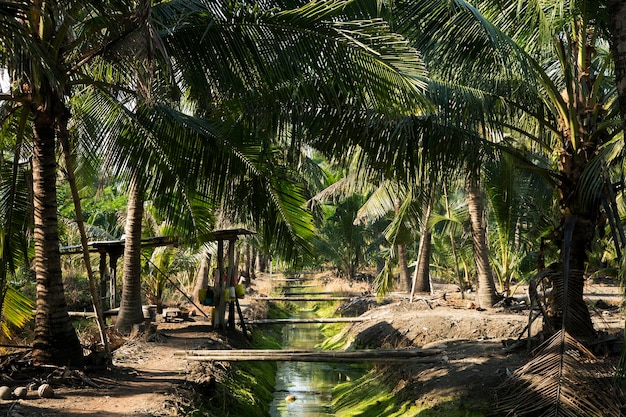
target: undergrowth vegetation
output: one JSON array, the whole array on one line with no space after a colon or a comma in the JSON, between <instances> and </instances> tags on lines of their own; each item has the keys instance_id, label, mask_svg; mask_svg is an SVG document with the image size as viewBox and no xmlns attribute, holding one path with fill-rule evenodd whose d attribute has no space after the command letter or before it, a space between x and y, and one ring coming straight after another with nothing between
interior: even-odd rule
<instances>
[{"instance_id":1,"label":"undergrowth vegetation","mask_svg":"<svg viewBox=\"0 0 626 417\"><path fill-rule=\"evenodd\" d=\"M368 416L387 417L485 417L482 412L465 409L452 400L445 402L439 402L435 405L412 400L406 396L402 394L402 384L394 378L392 373L384 372L375 367L355 381L349 381L338 385L333 391L333 406L336 417L364 417Z\"/></svg>"}]
</instances>

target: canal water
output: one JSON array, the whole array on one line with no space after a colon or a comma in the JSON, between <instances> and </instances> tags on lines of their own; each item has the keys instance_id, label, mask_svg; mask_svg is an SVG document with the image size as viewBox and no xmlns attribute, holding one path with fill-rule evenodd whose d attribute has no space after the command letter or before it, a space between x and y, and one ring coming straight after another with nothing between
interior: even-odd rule
<instances>
[{"instance_id":1,"label":"canal water","mask_svg":"<svg viewBox=\"0 0 626 417\"><path fill-rule=\"evenodd\" d=\"M361 375L362 371L349 365L312 362L279 362L277 371L274 398L270 406L269 416L274 417L322 417L335 416L331 404L333 387L351 378L357 378ZM288 325L283 329L283 349L311 349L324 340L318 324L307 323ZM312 313L301 312L300 317L313 317Z\"/></svg>"}]
</instances>

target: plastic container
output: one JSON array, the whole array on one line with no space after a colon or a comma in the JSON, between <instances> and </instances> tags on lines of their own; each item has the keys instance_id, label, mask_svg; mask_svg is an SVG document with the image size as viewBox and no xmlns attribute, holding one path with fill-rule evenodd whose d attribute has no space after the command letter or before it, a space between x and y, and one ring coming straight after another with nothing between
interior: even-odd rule
<instances>
[{"instance_id":1,"label":"plastic container","mask_svg":"<svg viewBox=\"0 0 626 417\"><path fill-rule=\"evenodd\" d=\"M214 300L214 291L212 287L209 287L208 289L207 287L205 299L203 300L204 304L204 305L213 306L215 305Z\"/></svg>"},{"instance_id":2,"label":"plastic container","mask_svg":"<svg viewBox=\"0 0 626 417\"><path fill-rule=\"evenodd\" d=\"M245 289L243 284L237 284L235 287L235 289L236 297L241 299L245 297Z\"/></svg>"},{"instance_id":3,"label":"plastic container","mask_svg":"<svg viewBox=\"0 0 626 417\"><path fill-rule=\"evenodd\" d=\"M207 297L207 289L199 289L198 292L198 298L197 298L199 302L206 305L205 301Z\"/></svg>"}]
</instances>

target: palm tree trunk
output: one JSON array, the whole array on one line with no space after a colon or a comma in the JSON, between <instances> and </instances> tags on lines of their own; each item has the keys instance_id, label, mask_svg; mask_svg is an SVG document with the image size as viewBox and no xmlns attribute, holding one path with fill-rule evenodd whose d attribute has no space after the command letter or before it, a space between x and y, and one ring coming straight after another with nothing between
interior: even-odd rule
<instances>
[{"instance_id":1,"label":"palm tree trunk","mask_svg":"<svg viewBox=\"0 0 626 417\"><path fill-rule=\"evenodd\" d=\"M80 233L83 257L84 262L88 278L89 288L95 315L107 362L111 360L110 352L102 310L102 304L97 292L95 280L91 264L88 248L88 242L83 219L82 210L78 189L73 169L74 165L69 143L69 135L66 128L67 124L67 118L63 118L61 125L59 137L62 145L63 153L67 171L67 178L70 185L76 216L76 222Z\"/></svg>"},{"instance_id":2,"label":"palm tree trunk","mask_svg":"<svg viewBox=\"0 0 626 417\"><path fill-rule=\"evenodd\" d=\"M124 270L122 296L119 313L116 324L116 329L123 333L127 333L131 330L133 325L140 323L144 320L142 308L141 285L141 237L144 199L143 201L143 189L141 185L141 180L137 174L131 181L130 185L125 234L124 265Z\"/></svg>"},{"instance_id":3,"label":"palm tree trunk","mask_svg":"<svg viewBox=\"0 0 626 417\"><path fill-rule=\"evenodd\" d=\"M68 314L62 279L59 245L56 184L56 151L54 119L50 114L38 113L35 119L33 154L33 197L36 283L37 281L37 296L35 320L35 339L33 345L33 357L36 364L79 365L83 360L82 348Z\"/></svg>"},{"instance_id":4,"label":"palm tree trunk","mask_svg":"<svg viewBox=\"0 0 626 417\"><path fill-rule=\"evenodd\" d=\"M211 255L206 248L202 253L202 257L200 266L198 270L195 282L193 296L191 298L201 304L205 302L205 299L200 299L198 295L201 289L207 289L208 285L208 281L210 273Z\"/></svg>"},{"instance_id":5,"label":"palm tree trunk","mask_svg":"<svg viewBox=\"0 0 626 417\"><path fill-rule=\"evenodd\" d=\"M611 46L615 68L615 80L617 87L619 108L622 120L623 127L626 131L626 2L622 0L609 0L608 4L609 16L609 27L612 39Z\"/></svg>"},{"instance_id":6,"label":"palm tree trunk","mask_svg":"<svg viewBox=\"0 0 626 417\"><path fill-rule=\"evenodd\" d=\"M491 308L498 300L492 270L490 264L486 236L486 228L480 188L479 179L468 176L466 184L468 203L468 208L472 232L472 239L478 284L477 301L482 308Z\"/></svg>"},{"instance_id":7,"label":"palm tree trunk","mask_svg":"<svg viewBox=\"0 0 626 417\"><path fill-rule=\"evenodd\" d=\"M398 243L396 244L398 256L399 278L399 288L407 292L410 292L412 288L412 279L409 273L408 266L408 258L406 246L404 243ZM397 200L394 203L394 209L396 214L398 214L401 205L401 201Z\"/></svg>"},{"instance_id":8,"label":"palm tree trunk","mask_svg":"<svg viewBox=\"0 0 626 417\"><path fill-rule=\"evenodd\" d=\"M403 291L409 292L411 288L411 284L412 280L408 268L407 252L406 245L402 244L397 244L398 257L399 275L399 279L401 287Z\"/></svg>"},{"instance_id":9,"label":"palm tree trunk","mask_svg":"<svg viewBox=\"0 0 626 417\"><path fill-rule=\"evenodd\" d=\"M548 320L551 329L559 329L564 327L572 336L579 338L594 338L596 334L593 325L588 308L583 298L585 265L587 258L587 250L595 231L594 222L576 215L571 241L569 244L565 241L561 243L561 252L560 267L552 280L554 288L552 292L553 296L551 302ZM568 230L568 220L575 217L570 215L562 220L563 230ZM567 261L567 276L564 276L564 266Z\"/></svg>"},{"instance_id":10,"label":"palm tree trunk","mask_svg":"<svg viewBox=\"0 0 626 417\"><path fill-rule=\"evenodd\" d=\"M430 261L432 241L432 233L429 231L424 231L420 238L419 253L416 267L415 280L411 294L412 297L415 292L422 293L431 293L430 276Z\"/></svg>"},{"instance_id":11,"label":"palm tree trunk","mask_svg":"<svg viewBox=\"0 0 626 417\"><path fill-rule=\"evenodd\" d=\"M424 293L431 293L430 276L430 264L431 250L432 234L429 227L429 224L433 206L433 201L430 197L421 223L421 232L418 257L415 274L415 281L411 293L411 298L415 292Z\"/></svg>"},{"instance_id":12,"label":"palm tree trunk","mask_svg":"<svg viewBox=\"0 0 626 417\"><path fill-rule=\"evenodd\" d=\"M451 245L451 249L454 262L455 270L460 291L461 291L461 297L463 300L466 288L464 279L460 269L458 256L456 248L456 242L454 236L451 230L449 233L449 237ZM445 202L446 214L448 220L451 216L451 213L446 183L444 181L443 186L443 190Z\"/></svg>"}]
</instances>

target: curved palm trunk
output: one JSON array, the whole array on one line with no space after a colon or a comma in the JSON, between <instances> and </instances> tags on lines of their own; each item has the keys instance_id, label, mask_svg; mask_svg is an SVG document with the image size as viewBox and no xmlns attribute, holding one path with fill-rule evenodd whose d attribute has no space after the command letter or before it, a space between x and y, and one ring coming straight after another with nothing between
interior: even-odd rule
<instances>
[{"instance_id":1,"label":"curved palm trunk","mask_svg":"<svg viewBox=\"0 0 626 417\"><path fill-rule=\"evenodd\" d=\"M472 239L478 284L477 301L482 308L490 308L499 300L495 289L495 285L492 271L489 260L486 238L486 231L484 215L479 183L479 180L470 176L466 182L468 204L468 208L472 232Z\"/></svg>"},{"instance_id":2,"label":"curved palm trunk","mask_svg":"<svg viewBox=\"0 0 626 417\"><path fill-rule=\"evenodd\" d=\"M123 333L128 333L132 329L133 325L143 322L142 300L141 293L141 226L143 214L143 190L140 183L141 179L136 176L131 180L129 195L125 233L124 270L122 296L118 318L116 324L116 329Z\"/></svg>"},{"instance_id":3,"label":"curved palm trunk","mask_svg":"<svg viewBox=\"0 0 626 417\"><path fill-rule=\"evenodd\" d=\"M38 113L35 120L33 159L33 197L35 248L35 264L37 288L37 297L35 321L35 335L33 355L36 364L79 365L83 358L82 348L67 312L67 306L64 294L59 247L56 190L55 120L51 115ZM58 107L63 105L57 102Z\"/></svg>"},{"instance_id":4,"label":"curved palm trunk","mask_svg":"<svg viewBox=\"0 0 626 417\"><path fill-rule=\"evenodd\" d=\"M76 216L76 222L80 233L83 257L84 263L87 273L90 293L98 327L106 358L109 363L111 359L105 323L102 311L102 304L96 289L96 284L91 264L88 248L88 242L84 224L80 199L73 168L74 164L70 148L68 134L66 127L67 119L64 118L60 132L59 137L62 147L67 170L67 178L70 185Z\"/></svg>"}]
</instances>

